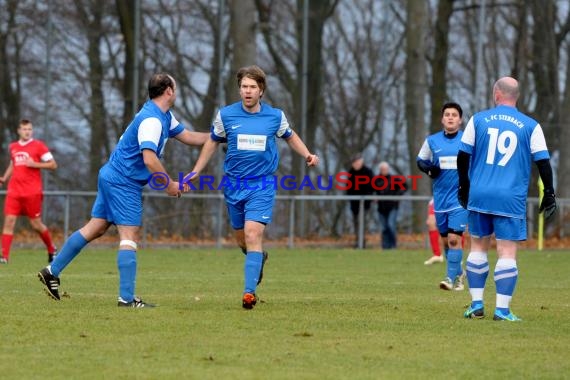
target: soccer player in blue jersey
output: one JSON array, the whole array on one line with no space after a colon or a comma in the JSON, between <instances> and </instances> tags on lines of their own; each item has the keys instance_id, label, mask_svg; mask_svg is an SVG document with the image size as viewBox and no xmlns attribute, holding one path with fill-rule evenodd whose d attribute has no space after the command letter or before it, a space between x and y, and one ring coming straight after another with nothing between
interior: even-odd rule
<instances>
[{"instance_id":1,"label":"soccer player in blue jersey","mask_svg":"<svg viewBox=\"0 0 570 380\"><path fill-rule=\"evenodd\" d=\"M100 169L98 179L98 193L92 209L91 219L84 226L69 237L51 264L41 270L38 274L40 281L45 285L47 293L55 300L60 300L59 287L61 273L88 243L102 236L112 224L116 224L120 240L117 261L119 276L119 291L118 306L139 308L154 306L135 296L135 286L137 263L136 252L143 212L142 191L152 173L167 173L160 160L163 154L167 140L172 137L187 145L202 146L208 137L207 133L192 132L186 129L173 115L170 110L176 99L176 83L172 76L161 72L152 76L148 84L149 99L135 116L119 140L107 163ZM171 180L165 186L165 192L171 196L180 196L179 182Z\"/></svg>"},{"instance_id":2,"label":"soccer player in blue jersey","mask_svg":"<svg viewBox=\"0 0 570 380\"><path fill-rule=\"evenodd\" d=\"M237 80L241 101L221 108L213 121L210 138L204 145L190 177L196 179L205 167L220 143L227 142L227 151L224 163L225 179L224 194L231 224L235 231L238 245L246 255L244 269L245 284L242 299L242 308L251 309L257 304L256 288L261 279L267 254L263 251L262 242L265 226L271 222L276 189L274 174L278 167L279 157L276 138L284 139L292 149L304 158L308 166L316 166L319 162L319 157L311 153L301 139L291 128L282 110L273 107L260 100L266 90L266 75L258 66L249 66L240 69L237 74Z\"/></svg>"},{"instance_id":3,"label":"soccer player in blue jersey","mask_svg":"<svg viewBox=\"0 0 570 380\"><path fill-rule=\"evenodd\" d=\"M518 277L516 257L518 241L526 241L526 204L532 161L536 164L545 188L544 195L539 211L548 219L553 215L556 209L552 172L548 150L540 124L516 108L519 92L518 82L512 77L503 77L494 84L493 91L495 107L477 113L471 118L466 126L457 160L459 180L458 194L460 203L469 210L468 220L471 238L471 251L467 258L466 268L472 303L463 315L467 318L484 318L483 294L489 270L488 256L491 234L495 234L498 258L494 273L496 292L496 305L493 320L521 321L509 308Z\"/></svg>"},{"instance_id":4,"label":"soccer player in blue jersey","mask_svg":"<svg viewBox=\"0 0 570 380\"><path fill-rule=\"evenodd\" d=\"M443 105L442 110L442 120L443 130L427 137L417 157L417 164L420 170L429 175L433 180L432 184L435 216L438 229L444 243L445 254L447 259L447 266L446 277L438 284L442 290L455 290L459 291L464 289L462 264L463 252L461 244L467 221L467 211L459 204L457 196L458 181L457 170L457 157L463 133L460 129L463 111L459 104L451 102Z\"/></svg>"}]
</instances>

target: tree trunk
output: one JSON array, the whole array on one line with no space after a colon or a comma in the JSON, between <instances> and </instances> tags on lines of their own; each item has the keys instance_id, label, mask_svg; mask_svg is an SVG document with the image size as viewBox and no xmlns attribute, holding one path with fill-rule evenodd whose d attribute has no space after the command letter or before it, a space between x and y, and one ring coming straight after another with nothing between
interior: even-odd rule
<instances>
[{"instance_id":1,"label":"tree trunk","mask_svg":"<svg viewBox=\"0 0 570 380\"><path fill-rule=\"evenodd\" d=\"M89 144L89 179L87 183L89 189L97 189L97 182L98 172L102 164L109 154L109 142L107 133L106 112L104 104L104 93L103 89L104 71L100 50L101 39L104 33L102 26L103 11L99 4L90 3L84 7L79 1L76 5L80 20L86 29L88 68L88 78L91 95L89 99L90 108L89 121L91 133L91 138Z\"/></svg>"},{"instance_id":2,"label":"tree trunk","mask_svg":"<svg viewBox=\"0 0 570 380\"><path fill-rule=\"evenodd\" d=\"M123 108L123 113L121 126L123 131L127 127L133 117L133 107L138 110L138 99L133 97L133 88L136 73L135 66L135 54L138 54L134 51L135 41L135 2L140 0L116 0L116 6L125 48L124 77L122 84Z\"/></svg>"},{"instance_id":3,"label":"tree trunk","mask_svg":"<svg viewBox=\"0 0 570 380\"><path fill-rule=\"evenodd\" d=\"M441 130L441 108L446 100L448 100L447 91L447 83L446 79L449 45L449 39L450 21L453 10L453 0L441 0L438 2L437 15L434 31L434 47L433 58L431 63L432 73L432 81L430 89L431 107L431 121L429 127L431 134Z\"/></svg>"},{"instance_id":4,"label":"tree trunk","mask_svg":"<svg viewBox=\"0 0 570 380\"><path fill-rule=\"evenodd\" d=\"M233 47L232 52L233 56L230 65L230 73L228 76L226 84L226 99L228 104L236 102L240 100L236 77L237 71L242 67L256 64L257 60L257 43L254 37L256 34L256 11L254 0L229 0L230 20L230 30L229 34Z\"/></svg>"},{"instance_id":5,"label":"tree trunk","mask_svg":"<svg viewBox=\"0 0 570 380\"><path fill-rule=\"evenodd\" d=\"M18 86L13 86L17 83L20 83L20 73L17 69L19 60L19 48L11 56L9 42L13 33L22 33L16 27L16 18L17 2L9 1L6 5L2 6L2 12L6 11L8 15L8 26L1 28L0 39L0 148L6 146L6 137L16 138L16 132L21 116L20 112L21 96ZM9 162L9 158L6 154L2 154L0 158L0 168L2 175Z\"/></svg>"},{"instance_id":6,"label":"tree trunk","mask_svg":"<svg viewBox=\"0 0 570 380\"><path fill-rule=\"evenodd\" d=\"M415 164L415 159L426 136L425 119L425 102L427 90L426 81L426 48L424 43L427 21L427 4L421 1L407 0L406 5L408 17L406 28L406 59L405 104L408 150L410 165L410 171L413 176L421 174ZM423 226L423 219L425 215L425 206L417 202L413 202L412 226L415 231L420 231ZM430 182L426 176L418 184L416 195L430 195Z\"/></svg>"}]
</instances>

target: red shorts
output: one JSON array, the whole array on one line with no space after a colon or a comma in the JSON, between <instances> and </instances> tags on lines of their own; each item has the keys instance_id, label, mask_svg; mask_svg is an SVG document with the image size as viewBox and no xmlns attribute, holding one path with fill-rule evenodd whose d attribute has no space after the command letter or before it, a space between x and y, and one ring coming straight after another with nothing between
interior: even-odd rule
<instances>
[{"instance_id":1,"label":"red shorts","mask_svg":"<svg viewBox=\"0 0 570 380\"><path fill-rule=\"evenodd\" d=\"M5 201L4 214L7 215L26 216L32 219L37 218L41 216L42 203L43 199L43 194L35 194L37 195L23 196L15 196L7 195Z\"/></svg>"}]
</instances>

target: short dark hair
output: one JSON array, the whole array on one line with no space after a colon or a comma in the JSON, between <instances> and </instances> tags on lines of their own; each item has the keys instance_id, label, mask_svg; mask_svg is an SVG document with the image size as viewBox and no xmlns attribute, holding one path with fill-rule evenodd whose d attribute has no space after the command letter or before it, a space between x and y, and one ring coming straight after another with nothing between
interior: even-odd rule
<instances>
[{"instance_id":1,"label":"short dark hair","mask_svg":"<svg viewBox=\"0 0 570 380\"><path fill-rule=\"evenodd\" d=\"M457 110L461 118L463 114L463 112L461 107L458 103L452 102L447 102L442 106L441 113L443 115L446 109L453 108Z\"/></svg>"},{"instance_id":2,"label":"short dark hair","mask_svg":"<svg viewBox=\"0 0 570 380\"><path fill-rule=\"evenodd\" d=\"M149 81L148 86L148 94L150 99L153 99L163 95L167 88L171 88L174 89L174 82L172 76L166 73L157 73L152 76Z\"/></svg>"},{"instance_id":3,"label":"short dark hair","mask_svg":"<svg viewBox=\"0 0 570 380\"><path fill-rule=\"evenodd\" d=\"M265 93L266 85L266 75L262 69L256 65L250 65L252 66L243 67L238 70L236 77L237 77L238 87L241 87L242 78L246 77L252 79L256 81L261 91Z\"/></svg>"},{"instance_id":4,"label":"short dark hair","mask_svg":"<svg viewBox=\"0 0 570 380\"><path fill-rule=\"evenodd\" d=\"M18 129L19 128L22 126L26 125L30 125L33 123L28 119L21 119L19 123Z\"/></svg>"}]
</instances>

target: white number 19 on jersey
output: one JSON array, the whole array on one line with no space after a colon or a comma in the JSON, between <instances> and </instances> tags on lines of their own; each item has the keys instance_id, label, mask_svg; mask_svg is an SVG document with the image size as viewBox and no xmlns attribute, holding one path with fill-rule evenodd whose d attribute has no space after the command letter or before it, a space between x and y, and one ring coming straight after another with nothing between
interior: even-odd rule
<instances>
[{"instance_id":1,"label":"white number 19 on jersey","mask_svg":"<svg viewBox=\"0 0 570 380\"><path fill-rule=\"evenodd\" d=\"M488 135L490 136L486 164L494 165L496 151L503 155L497 164L500 166L505 166L515 152L517 145L517 137L515 133L511 131L504 131L499 136L499 130L496 128L488 128Z\"/></svg>"}]
</instances>

